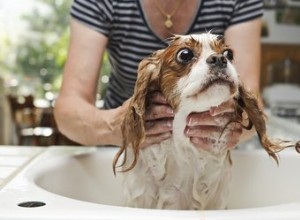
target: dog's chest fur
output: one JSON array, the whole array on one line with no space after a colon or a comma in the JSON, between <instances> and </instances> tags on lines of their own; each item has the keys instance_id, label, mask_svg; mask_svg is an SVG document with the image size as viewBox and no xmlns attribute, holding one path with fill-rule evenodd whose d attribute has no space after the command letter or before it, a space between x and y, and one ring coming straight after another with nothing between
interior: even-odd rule
<instances>
[{"instance_id":1,"label":"dog's chest fur","mask_svg":"<svg viewBox=\"0 0 300 220\"><path fill-rule=\"evenodd\" d=\"M136 165L131 171L124 173L124 194L126 205L133 207L153 208L162 209L194 209L198 210L205 209L222 209L226 208L226 200L231 177L229 153L224 146L215 146L214 151L210 152L195 147L183 133L186 123L186 118L189 113L196 110L201 111L207 110L212 105L217 105L221 103L215 103L203 102L208 105L204 105L201 99L202 104L192 103L185 103L175 115L173 125L173 137L159 144L151 146L141 150L139 155L139 159ZM132 161L133 153L129 147L128 152L128 162ZM214 102L220 102L222 101L214 98Z\"/></svg>"}]
</instances>

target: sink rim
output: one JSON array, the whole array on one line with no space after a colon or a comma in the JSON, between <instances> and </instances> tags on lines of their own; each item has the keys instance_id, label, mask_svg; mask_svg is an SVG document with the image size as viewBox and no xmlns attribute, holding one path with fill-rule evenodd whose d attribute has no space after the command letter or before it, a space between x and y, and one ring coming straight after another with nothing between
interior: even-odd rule
<instances>
[{"instance_id":1,"label":"sink rim","mask_svg":"<svg viewBox=\"0 0 300 220\"><path fill-rule=\"evenodd\" d=\"M106 204L97 204L89 202L77 200L58 195L45 190L34 184L34 177L39 168L33 167L47 158L61 158L77 156L84 154L91 154L99 149L96 147L74 147L54 146L48 148L23 169L16 177L2 188L0 196L0 203L3 209L1 210L0 219L5 216L9 219L8 217L29 215L33 219L41 219L36 216L47 213L49 215L49 211L54 211L54 214L51 214L51 218L60 219L64 219L61 215L61 206L64 205L64 214L69 213L65 217L75 216L74 217L82 216L86 219L104 219L108 216L112 216L116 219L124 219L125 216L131 219L142 219L146 215L145 219L150 219L147 217L160 218L173 219L199 219L199 216L205 216L206 219L215 219L222 215L222 219L261 219L263 215L265 219L300 219L300 200L295 202L270 206L253 208L222 210L207 210L203 211L185 210L154 210L105 205ZM16 208L16 204L30 199L28 198L33 198L47 204L46 206L30 211L18 208L18 212L12 213L11 211ZM293 151L287 151L280 153L287 156L293 155ZM252 153L257 153L261 154L261 149L251 150ZM250 151L237 150L237 153L243 154ZM5 198L3 202L1 198Z\"/></svg>"}]
</instances>

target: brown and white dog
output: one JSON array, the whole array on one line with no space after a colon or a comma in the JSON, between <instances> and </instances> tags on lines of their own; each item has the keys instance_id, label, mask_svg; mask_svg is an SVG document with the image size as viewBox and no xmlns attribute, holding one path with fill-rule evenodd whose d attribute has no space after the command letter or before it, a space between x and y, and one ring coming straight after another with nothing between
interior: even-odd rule
<instances>
[{"instance_id":1,"label":"brown and white dog","mask_svg":"<svg viewBox=\"0 0 300 220\"><path fill-rule=\"evenodd\" d=\"M124 159L122 165L124 173L124 195L127 205L133 207L167 209L226 209L226 202L231 176L231 162L229 150L218 140L211 151L196 148L184 134L187 116L193 112L203 112L230 99L234 99L236 103L236 110L238 117L231 121L242 123L242 115L246 115L248 119L248 124L242 126L248 130L254 125L263 147L277 161L275 153L291 145L283 141L274 142L267 137L264 114L254 95L247 91L240 82L238 74L233 64L233 52L225 43L223 37L207 33L197 35L175 36L167 48L157 51L150 57L143 60L139 65L137 82L122 128L124 140L124 145L115 157L114 166L115 171L118 159L124 152ZM172 138L166 140L159 144L142 149L139 148L145 137L145 112L149 103L148 97L149 93L156 90L161 91L175 112L173 124Z\"/></svg>"}]
</instances>

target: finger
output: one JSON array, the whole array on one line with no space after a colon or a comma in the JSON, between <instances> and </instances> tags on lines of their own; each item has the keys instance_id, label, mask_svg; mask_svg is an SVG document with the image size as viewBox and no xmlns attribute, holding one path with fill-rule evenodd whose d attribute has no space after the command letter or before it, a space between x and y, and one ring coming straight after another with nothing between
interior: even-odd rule
<instances>
[{"instance_id":1,"label":"finger","mask_svg":"<svg viewBox=\"0 0 300 220\"><path fill-rule=\"evenodd\" d=\"M214 119L210 114L209 112L202 112L200 113L192 113L188 115L187 120L187 125L190 126L207 125L215 125Z\"/></svg>"},{"instance_id":2,"label":"finger","mask_svg":"<svg viewBox=\"0 0 300 220\"><path fill-rule=\"evenodd\" d=\"M194 113L190 114L187 118L187 126L191 127L194 126L201 126L205 125L212 126L225 126L229 121L234 119L236 118L236 114L234 113L225 113L215 116L211 116L209 112L205 112L201 113Z\"/></svg>"},{"instance_id":3,"label":"finger","mask_svg":"<svg viewBox=\"0 0 300 220\"><path fill-rule=\"evenodd\" d=\"M239 139L239 138L242 133L242 125L239 123L232 123L228 125L223 131L222 136L224 136L226 138L235 139Z\"/></svg>"},{"instance_id":4,"label":"finger","mask_svg":"<svg viewBox=\"0 0 300 220\"><path fill-rule=\"evenodd\" d=\"M214 148L225 149L230 150L234 148L236 145L237 147L237 145L239 141L239 139L230 139L226 140L222 139L224 140L217 140L213 146Z\"/></svg>"},{"instance_id":5,"label":"finger","mask_svg":"<svg viewBox=\"0 0 300 220\"><path fill-rule=\"evenodd\" d=\"M185 132L185 134L189 137L207 138L211 138L215 139L219 137L221 133L222 129L221 127L217 126L197 126L195 127L186 127Z\"/></svg>"},{"instance_id":6,"label":"finger","mask_svg":"<svg viewBox=\"0 0 300 220\"><path fill-rule=\"evenodd\" d=\"M230 150L237 146L238 141L231 141L227 142L223 141L217 141L213 139L205 138L200 138L194 137L190 139L191 143L193 143L195 147L208 151L212 150L214 148L219 148L226 149Z\"/></svg>"},{"instance_id":7,"label":"finger","mask_svg":"<svg viewBox=\"0 0 300 220\"><path fill-rule=\"evenodd\" d=\"M225 113L231 112L235 112L235 103L231 98L231 100L224 102L220 105L215 107L212 107L209 112L210 112L211 115L214 116Z\"/></svg>"},{"instance_id":8,"label":"finger","mask_svg":"<svg viewBox=\"0 0 300 220\"><path fill-rule=\"evenodd\" d=\"M150 96L150 99L152 103L161 104L168 104L167 100L166 99L162 94L162 93L158 91L156 91L152 92L149 96Z\"/></svg>"},{"instance_id":9,"label":"finger","mask_svg":"<svg viewBox=\"0 0 300 220\"><path fill-rule=\"evenodd\" d=\"M158 120L146 121L145 125L146 131L146 135L152 135L161 133L166 132L172 131L173 119L165 119L163 120Z\"/></svg>"},{"instance_id":10,"label":"finger","mask_svg":"<svg viewBox=\"0 0 300 220\"><path fill-rule=\"evenodd\" d=\"M173 117L174 115L174 113L172 109L169 105L150 105L146 111L145 120L153 120L168 117Z\"/></svg>"},{"instance_id":11,"label":"finger","mask_svg":"<svg viewBox=\"0 0 300 220\"><path fill-rule=\"evenodd\" d=\"M227 149L231 149L233 148L239 143L241 135L242 135L242 130L243 132L241 125L239 123L235 123L233 124L238 124L234 126L236 127L230 126L233 128L227 129L226 129L222 135L219 140L222 142L223 140Z\"/></svg>"},{"instance_id":12,"label":"finger","mask_svg":"<svg viewBox=\"0 0 300 220\"><path fill-rule=\"evenodd\" d=\"M160 143L165 140L169 139L172 135L172 133L170 132L164 132L166 133L161 133L157 135L150 135L146 137L145 141L141 144L141 148L143 148L147 147L151 145Z\"/></svg>"},{"instance_id":13,"label":"finger","mask_svg":"<svg viewBox=\"0 0 300 220\"><path fill-rule=\"evenodd\" d=\"M219 126L200 126L190 127L186 127L185 132L185 134L189 137L207 138L216 139L228 140L229 139L239 139L242 133L242 128L240 124L238 123L233 123L228 125L225 129Z\"/></svg>"}]
</instances>

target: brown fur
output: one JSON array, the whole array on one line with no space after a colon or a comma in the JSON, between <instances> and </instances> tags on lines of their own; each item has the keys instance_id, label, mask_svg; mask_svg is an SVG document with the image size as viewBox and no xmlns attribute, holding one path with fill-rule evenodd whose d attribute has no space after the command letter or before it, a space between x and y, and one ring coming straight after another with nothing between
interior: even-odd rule
<instances>
[{"instance_id":1,"label":"brown fur","mask_svg":"<svg viewBox=\"0 0 300 220\"><path fill-rule=\"evenodd\" d=\"M266 117L261 106L259 104L257 99L254 94L247 90L245 88L242 84L239 87L239 95L237 101L237 105L247 113L248 118L250 127L248 125L248 129L250 129L252 124L254 126L259 138L260 142L269 155L279 164L278 158L276 154L277 153L285 149L286 148L295 147L298 153L300 142L297 142L296 145L288 141L282 140L272 140L268 137L266 127Z\"/></svg>"},{"instance_id":2,"label":"brown fur","mask_svg":"<svg viewBox=\"0 0 300 220\"><path fill-rule=\"evenodd\" d=\"M176 83L182 75L189 73L192 65L192 63L188 65L181 65L176 62L175 56L179 48L198 48L194 53L200 56L201 52L201 48L198 41L191 38L188 42L182 42L179 37L175 36L172 40L172 42L168 48L164 50L160 50L154 53L150 57L146 58L139 64L138 73L138 77L136 83L134 92L129 104L129 108L126 114L122 125L123 139L123 144L120 150L115 157L113 163L114 174L116 171L116 165L120 156L124 153L124 159L120 166L124 165L127 159L127 147L131 146L134 152L135 157L131 165L127 168L122 169L124 172L132 169L136 165L139 152L139 147L145 138L145 113L149 103L148 96L154 91L161 91L175 112L179 104L179 94L174 94Z\"/></svg>"},{"instance_id":3,"label":"brown fur","mask_svg":"<svg viewBox=\"0 0 300 220\"><path fill-rule=\"evenodd\" d=\"M202 48L198 41L192 38L188 41L184 42L178 37L174 37L173 41L167 49L158 51L150 57L145 59L139 64L138 73L138 77L133 95L130 101L129 107L122 125L123 139L123 144L113 161L113 169L115 174L118 159L124 152L124 159L120 166L124 166L127 159L127 147L132 147L134 155L133 161L129 167L123 167L123 172L131 170L136 165L139 154L140 146L145 139L145 113L149 104L149 95L154 91L161 91L176 113L179 103L179 94L174 94L176 83L180 77L190 72L193 62L187 65L182 65L176 62L175 56L179 48L193 48L195 57L200 56ZM235 98L238 118L234 119L229 123L234 122L243 123L242 114L244 112L248 118L248 125L241 125L246 129L250 129L254 126L262 145L269 155L278 163L278 159L276 153L288 147L296 146L296 150L300 152L300 141L295 145L283 140L277 141L273 141L267 136L266 129L266 122L265 115L255 96L251 92L246 90L240 83L238 97ZM224 43L224 39L220 39L211 46L217 51L221 51L228 48Z\"/></svg>"},{"instance_id":4,"label":"brown fur","mask_svg":"<svg viewBox=\"0 0 300 220\"><path fill-rule=\"evenodd\" d=\"M114 173L115 173L116 165L118 160L120 156L124 153L124 159L121 165L122 167L125 163L127 158L127 147L132 146L135 156L131 166L123 170L124 171L130 170L134 167L137 162L139 151L139 147L145 138L145 112L148 106L148 102L147 98L150 91L158 90L160 66L161 64L156 54L152 57L145 59L139 64L138 73L138 77L133 95L130 100L129 107L125 116L122 126L123 144L120 150L115 157L113 164ZM152 67L152 71L149 71L149 65L156 65Z\"/></svg>"}]
</instances>

